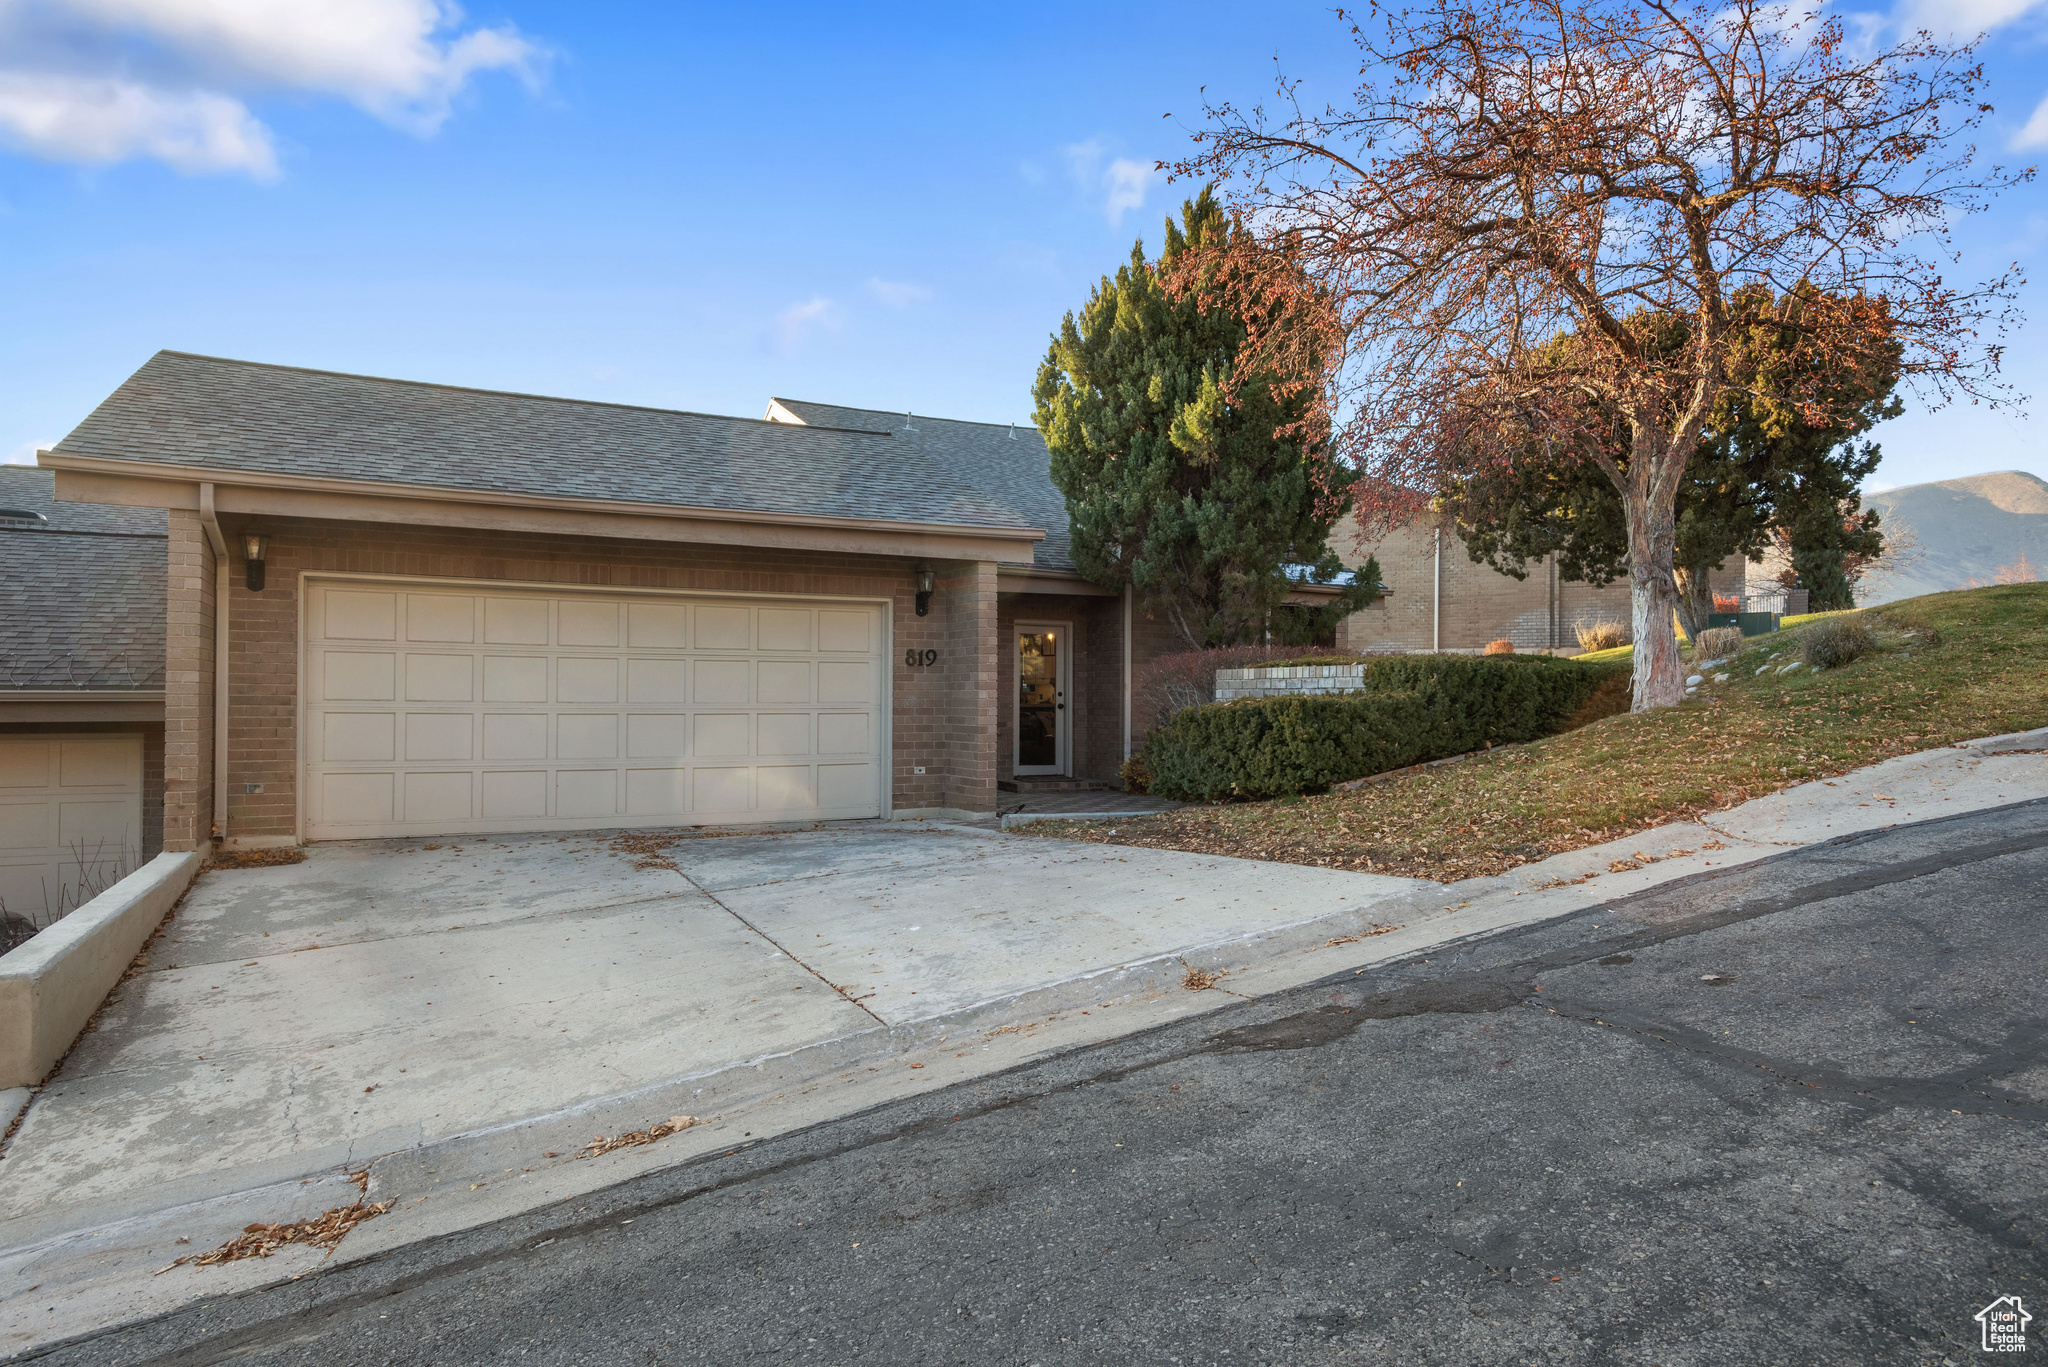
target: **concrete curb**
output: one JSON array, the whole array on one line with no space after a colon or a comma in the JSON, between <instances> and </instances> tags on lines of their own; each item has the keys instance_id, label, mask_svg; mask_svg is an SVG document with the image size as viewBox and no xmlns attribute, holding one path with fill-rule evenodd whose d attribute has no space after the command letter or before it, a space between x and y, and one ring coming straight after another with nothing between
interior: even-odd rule
<instances>
[{"instance_id":1,"label":"concrete curb","mask_svg":"<svg viewBox=\"0 0 2048 1367\"><path fill-rule=\"evenodd\" d=\"M193 880L206 856L197 851L161 854L0 959L0 1088L35 1086L65 1054L152 933Z\"/></svg>"},{"instance_id":2,"label":"concrete curb","mask_svg":"<svg viewBox=\"0 0 2048 1367\"><path fill-rule=\"evenodd\" d=\"M1007 830L1016 825L1052 820L1081 821L1095 821L1161 815L1168 809L1153 810L1028 813L1024 812L1004 814L1001 818L1001 829Z\"/></svg>"}]
</instances>

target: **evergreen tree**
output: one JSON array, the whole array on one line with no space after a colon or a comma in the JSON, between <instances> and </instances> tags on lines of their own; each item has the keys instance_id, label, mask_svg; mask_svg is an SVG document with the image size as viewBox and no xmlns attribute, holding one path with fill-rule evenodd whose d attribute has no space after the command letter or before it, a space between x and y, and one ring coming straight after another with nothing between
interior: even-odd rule
<instances>
[{"instance_id":1,"label":"evergreen tree","mask_svg":"<svg viewBox=\"0 0 2048 1367\"><path fill-rule=\"evenodd\" d=\"M1192 647L1242 643L1266 636L1291 586L1289 565L1315 583L1332 583L1343 569L1328 540L1349 474L1330 461L1319 443L1275 436L1300 429L1312 408L1309 396L1281 397L1264 377L1233 377L1232 370L1247 329L1242 318L1220 305L1203 306L1201 289L1172 290L1165 280L1186 257L1225 247L1235 229L1207 188L1183 207L1180 226L1168 221L1161 260L1149 262L1139 242L1113 280L1104 277L1078 315L1067 314L1036 377L1034 418L1051 453L1051 476L1066 498L1077 565L1086 577L1107 587L1131 587L1144 609L1164 617ZM1289 631L1324 635L1338 619L1378 597L1378 566L1370 562L1330 605Z\"/></svg>"}]
</instances>

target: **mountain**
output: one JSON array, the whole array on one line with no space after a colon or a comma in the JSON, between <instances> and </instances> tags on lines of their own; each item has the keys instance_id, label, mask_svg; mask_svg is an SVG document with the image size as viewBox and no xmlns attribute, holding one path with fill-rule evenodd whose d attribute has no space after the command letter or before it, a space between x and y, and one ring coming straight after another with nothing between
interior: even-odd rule
<instances>
[{"instance_id":1,"label":"mountain","mask_svg":"<svg viewBox=\"0 0 2048 1367\"><path fill-rule=\"evenodd\" d=\"M1990 581L1996 571L2025 555L2038 573L2048 577L2048 482L2028 473L2008 471L1902 487L1864 497L1864 507L1879 511L1884 527L1909 526L1920 547L1920 557L1900 572L1870 583L1866 602L1877 603L1963 587L1969 580Z\"/></svg>"}]
</instances>

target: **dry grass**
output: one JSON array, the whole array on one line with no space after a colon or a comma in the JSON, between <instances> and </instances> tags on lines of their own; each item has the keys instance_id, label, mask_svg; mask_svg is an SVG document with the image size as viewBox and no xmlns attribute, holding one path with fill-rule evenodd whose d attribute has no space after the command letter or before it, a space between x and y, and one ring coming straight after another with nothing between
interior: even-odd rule
<instances>
[{"instance_id":1,"label":"dry grass","mask_svg":"<svg viewBox=\"0 0 2048 1367\"><path fill-rule=\"evenodd\" d=\"M1581 649L1588 652L1615 649L1630 643L1630 628L1625 624L1617 621L1605 620L1577 625L1575 635Z\"/></svg>"},{"instance_id":2,"label":"dry grass","mask_svg":"<svg viewBox=\"0 0 2048 1367\"><path fill-rule=\"evenodd\" d=\"M1515 647L1511 639L1505 638L1500 638L1486 644L1482 653L1486 655L1492 655L1511 654L1515 653Z\"/></svg>"},{"instance_id":3,"label":"dry grass","mask_svg":"<svg viewBox=\"0 0 2048 1367\"><path fill-rule=\"evenodd\" d=\"M307 855L305 849L293 847L278 847L225 851L214 854L204 864L202 871L282 866L305 862Z\"/></svg>"},{"instance_id":4,"label":"dry grass","mask_svg":"<svg viewBox=\"0 0 2048 1367\"><path fill-rule=\"evenodd\" d=\"M1573 732L1346 792L1260 803L1189 807L1157 816L1098 823L1039 822L1024 828L1030 834L1153 848L1167 848L1450 881L1499 873L1546 857L1720 810L1798 784L1901 755L1977 737L2048 725L2048 585L2015 585L1928 596L1861 614L1876 636L1876 648L1848 667L1779 677L1775 669L1797 658L1793 632L1755 637L1691 703L1646 714L1616 715Z\"/></svg>"}]
</instances>

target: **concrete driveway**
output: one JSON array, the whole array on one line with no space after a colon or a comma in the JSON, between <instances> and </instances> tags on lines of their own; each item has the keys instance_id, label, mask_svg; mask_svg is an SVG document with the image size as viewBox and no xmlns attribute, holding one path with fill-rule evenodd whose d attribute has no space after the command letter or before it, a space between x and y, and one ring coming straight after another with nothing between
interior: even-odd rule
<instances>
[{"instance_id":1,"label":"concrete driveway","mask_svg":"<svg viewBox=\"0 0 2048 1367\"><path fill-rule=\"evenodd\" d=\"M1034 1001L1033 993L1062 982L1099 996L1094 976L1139 960L1370 904L1421 884L1367 875L1008 837L970 829L870 824L793 832L684 836L650 853L646 836L521 836L431 843L388 841L314 845L299 865L208 872L27 1113L0 1166L0 1251L143 1214L314 1178L302 1204L336 1204L343 1174L380 1159L551 1117L568 1117L547 1147L576 1148L593 1132L642 1127L711 1090L681 1085L837 1044L829 1063L865 1057L893 1027L960 1018L982 1006ZM239 1207L213 1222L240 1228Z\"/></svg>"}]
</instances>

